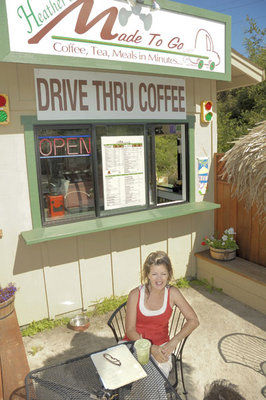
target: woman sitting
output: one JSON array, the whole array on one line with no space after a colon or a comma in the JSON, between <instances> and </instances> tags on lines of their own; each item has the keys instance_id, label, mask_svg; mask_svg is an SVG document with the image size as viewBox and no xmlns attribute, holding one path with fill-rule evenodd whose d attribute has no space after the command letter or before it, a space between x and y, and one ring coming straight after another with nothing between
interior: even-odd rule
<instances>
[{"instance_id":1,"label":"woman sitting","mask_svg":"<svg viewBox=\"0 0 266 400\"><path fill-rule=\"evenodd\" d=\"M143 268L143 279L145 284L132 290L129 294L127 303L126 324L126 340L135 341L140 338L144 338L151 341L151 354L167 378L172 367L171 358L171 354L175 349L180 341L190 334L199 324L197 316L192 308L177 288L169 285L173 275L173 271L170 259L166 253L162 251L151 252L146 259ZM175 304L184 316L186 320L186 322L180 331L170 340L168 332L168 324Z\"/></svg>"}]
</instances>

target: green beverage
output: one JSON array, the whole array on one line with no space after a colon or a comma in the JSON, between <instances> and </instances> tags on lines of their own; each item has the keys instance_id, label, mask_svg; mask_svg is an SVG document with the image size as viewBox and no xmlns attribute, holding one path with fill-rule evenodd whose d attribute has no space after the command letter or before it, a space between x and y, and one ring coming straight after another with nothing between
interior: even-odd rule
<instances>
[{"instance_id":1,"label":"green beverage","mask_svg":"<svg viewBox=\"0 0 266 400\"><path fill-rule=\"evenodd\" d=\"M143 365L147 364L149 361L150 351L151 343L149 340L145 339L139 339L135 342L134 346L136 350L138 362Z\"/></svg>"}]
</instances>

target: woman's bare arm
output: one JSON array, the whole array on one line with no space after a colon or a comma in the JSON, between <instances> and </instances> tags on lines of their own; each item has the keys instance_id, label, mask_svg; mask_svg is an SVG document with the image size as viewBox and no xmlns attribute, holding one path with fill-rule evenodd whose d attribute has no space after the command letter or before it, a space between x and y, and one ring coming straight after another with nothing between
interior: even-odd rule
<instances>
[{"instance_id":1,"label":"woman's bare arm","mask_svg":"<svg viewBox=\"0 0 266 400\"><path fill-rule=\"evenodd\" d=\"M134 288L129 294L127 302L126 320L125 323L126 330L126 334L129 339L134 341L141 338L141 336L136 330L137 309L137 304L138 300L139 290L138 288Z\"/></svg>"},{"instance_id":2,"label":"woman's bare arm","mask_svg":"<svg viewBox=\"0 0 266 400\"><path fill-rule=\"evenodd\" d=\"M170 287L170 297L171 305L176 305L184 316L186 320L185 324L179 332L167 343L162 347L164 353L168 356L174 351L177 345L180 341L186 337L195 329L199 326L199 321L197 315L193 309L181 293L176 287Z\"/></svg>"}]
</instances>

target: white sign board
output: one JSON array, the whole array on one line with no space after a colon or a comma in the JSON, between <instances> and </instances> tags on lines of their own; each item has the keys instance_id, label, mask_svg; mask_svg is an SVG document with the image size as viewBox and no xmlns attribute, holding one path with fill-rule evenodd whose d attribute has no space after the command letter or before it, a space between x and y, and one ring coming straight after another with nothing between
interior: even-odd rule
<instances>
[{"instance_id":1,"label":"white sign board","mask_svg":"<svg viewBox=\"0 0 266 400\"><path fill-rule=\"evenodd\" d=\"M164 119L186 119L186 111L185 81L180 79L121 74L100 73L83 71L34 69L37 110L37 116L39 120L115 119L153 119L157 118Z\"/></svg>"},{"instance_id":2,"label":"white sign board","mask_svg":"<svg viewBox=\"0 0 266 400\"><path fill-rule=\"evenodd\" d=\"M107 136L101 138L102 160L104 199L104 209L107 210L140 205L145 205L146 201L145 180L144 147L144 136Z\"/></svg>"},{"instance_id":3,"label":"white sign board","mask_svg":"<svg viewBox=\"0 0 266 400\"><path fill-rule=\"evenodd\" d=\"M150 6L138 3L133 7L125 0L20 0L6 0L6 4L10 44L10 51L62 56L153 65L221 73L225 74L225 59L226 35L225 22L162 9L151 12Z\"/></svg>"}]
</instances>

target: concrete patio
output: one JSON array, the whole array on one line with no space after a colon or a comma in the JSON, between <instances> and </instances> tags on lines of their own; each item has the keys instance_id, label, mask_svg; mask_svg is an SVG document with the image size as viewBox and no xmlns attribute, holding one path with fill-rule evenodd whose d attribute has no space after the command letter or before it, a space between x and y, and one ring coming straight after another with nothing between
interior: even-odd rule
<instances>
[{"instance_id":1,"label":"concrete patio","mask_svg":"<svg viewBox=\"0 0 266 400\"><path fill-rule=\"evenodd\" d=\"M188 392L187 396L183 396L181 386L177 387L178 392L184 400L202 400L204 395L204 388L215 380L220 379L225 379L238 386L239 391L246 400L263 400L266 396L265 364L266 360L266 322L265 315L243 304L221 292L215 291L211 293L203 287L194 287L187 289L182 289L183 294L195 309L200 319L200 326L190 337L187 342L184 351L185 380ZM90 327L84 332L76 332L65 327L61 327L29 337L23 338L31 370L50 364L54 364L58 362L104 348L115 344L110 328L106 325L109 315L92 318Z\"/></svg>"}]
</instances>

